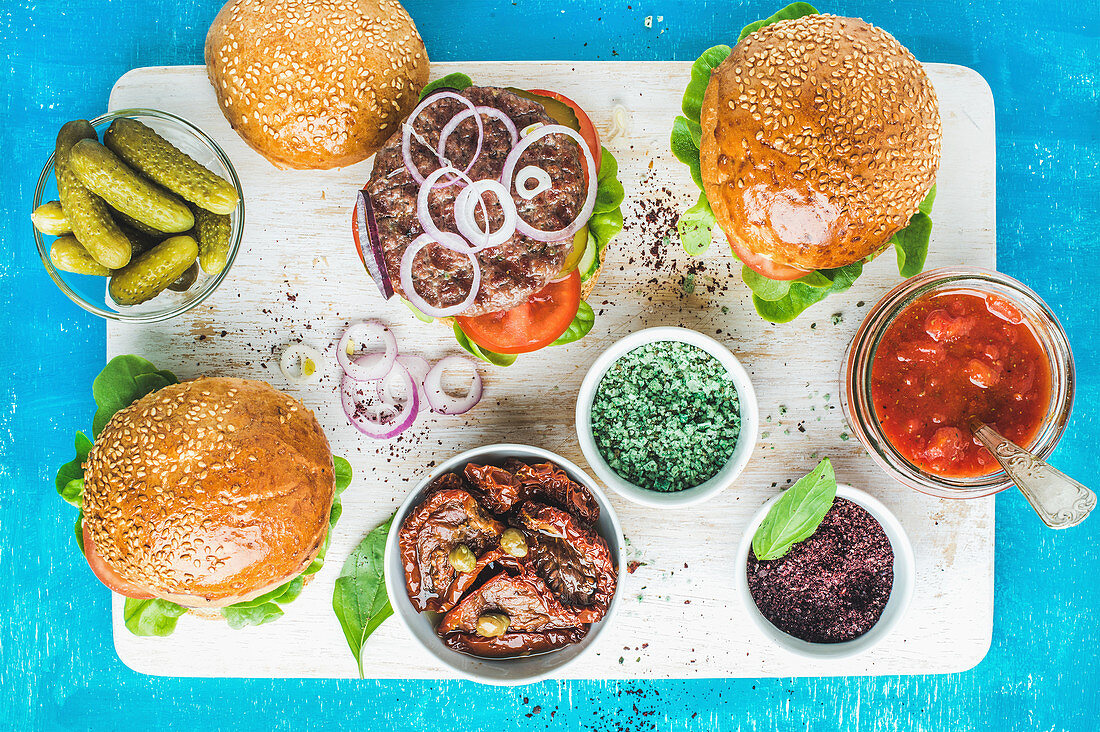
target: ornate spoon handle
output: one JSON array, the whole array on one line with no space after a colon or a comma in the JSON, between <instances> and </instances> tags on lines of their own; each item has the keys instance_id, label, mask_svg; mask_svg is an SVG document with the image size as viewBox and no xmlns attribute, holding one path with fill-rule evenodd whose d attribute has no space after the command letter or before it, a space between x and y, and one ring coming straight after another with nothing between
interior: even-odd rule
<instances>
[{"instance_id":1,"label":"ornate spoon handle","mask_svg":"<svg viewBox=\"0 0 1100 732\"><path fill-rule=\"evenodd\" d=\"M1083 521L1097 504L1097 497L1093 492L1080 483L1051 466L1002 436L989 426L976 420L971 426L974 435L996 458L1008 475L1025 496L1030 504L1047 526L1058 529L1071 527Z\"/></svg>"}]
</instances>

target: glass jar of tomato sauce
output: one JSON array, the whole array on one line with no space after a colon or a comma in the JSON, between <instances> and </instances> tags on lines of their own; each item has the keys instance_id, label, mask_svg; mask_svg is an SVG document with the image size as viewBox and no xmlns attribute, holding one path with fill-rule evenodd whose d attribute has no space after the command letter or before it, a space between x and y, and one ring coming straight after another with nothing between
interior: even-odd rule
<instances>
[{"instance_id":1,"label":"glass jar of tomato sauce","mask_svg":"<svg viewBox=\"0 0 1100 732\"><path fill-rule=\"evenodd\" d=\"M992 423L1000 419L1002 430L1022 436L1021 445L1045 460L1052 452L1068 424L1074 396L1075 375L1073 357L1064 331L1047 305L1029 287L1001 273L974 268L943 268L922 273L901 283L873 306L850 344L842 369L841 400L849 426L877 464L899 481L919 491L945 498L972 498L993 494L1013 485L1002 469L973 439L966 423L968 410L993 412L969 415ZM1035 376L1023 381L1021 371ZM996 394L996 389L1020 391Z\"/></svg>"}]
</instances>

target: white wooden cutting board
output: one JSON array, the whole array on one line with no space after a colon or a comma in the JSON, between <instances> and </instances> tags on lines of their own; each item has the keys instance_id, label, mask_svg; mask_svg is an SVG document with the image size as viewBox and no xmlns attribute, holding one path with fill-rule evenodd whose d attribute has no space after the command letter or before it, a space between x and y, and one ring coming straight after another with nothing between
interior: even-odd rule
<instances>
[{"instance_id":1,"label":"white wooden cutting board","mask_svg":"<svg viewBox=\"0 0 1100 732\"><path fill-rule=\"evenodd\" d=\"M967 670L983 658L990 644L993 612L994 500L948 501L917 494L880 473L849 433L838 404L839 372L844 349L870 305L899 280L892 253L880 257L849 292L812 308L792 324L774 326L757 318L727 247L718 243L704 256L705 269L684 281L692 262L668 236L675 217L664 208L685 209L698 195L686 169L669 154L668 136L690 71L687 62L470 62L432 65L433 77L463 70L478 83L559 90L587 109L600 132L607 133L616 104L628 110L627 136L608 140L626 190L626 230L614 244L591 300L598 314L594 331L577 344L523 356L509 369L484 368L485 399L462 417L425 415L399 442L374 442L348 425L340 408L334 371L312 388L289 387L277 369L277 355L292 338L329 351L349 321L376 317L393 327L404 351L433 359L460 351L446 328L419 324L400 303L383 303L354 250L348 225L355 194L369 176L370 162L330 172L278 171L245 145L224 121L202 67L142 68L124 75L111 93L110 108L151 107L181 115L209 133L233 160L245 191L246 223L243 247L225 284L201 306L167 323L137 326L108 322L107 356L136 352L187 379L203 374L264 379L300 398L316 412L336 452L349 458L356 472L324 568L278 622L234 632L221 622L184 617L170 638L138 638L125 630L116 596L113 631L118 655L138 672L171 676L350 677L357 671L331 607L332 586L344 559L365 533L386 519L427 467L461 450L493 442L522 442L548 448L586 467L572 428L575 393L587 368L604 346L633 330L656 325L681 325L715 335L739 356L754 379L760 405L762 440L738 483L705 506L677 511L642 509L611 495L628 541L628 559L643 563L622 578L622 610L585 660L566 669L565 676L603 679L940 673ZM826 454L833 459L839 479L871 492L895 511L912 538L917 564L916 590L908 614L892 637L870 654L843 661L806 661L776 648L750 625L731 584L736 547L749 516L780 488L808 471ZM964 67L932 64L927 67L939 96L945 134L928 267L961 264L995 267L995 144L993 99L984 79ZM448 676L392 617L368 640L363 667L368 677L431 678Z\"/></svg>"}]
</instances>

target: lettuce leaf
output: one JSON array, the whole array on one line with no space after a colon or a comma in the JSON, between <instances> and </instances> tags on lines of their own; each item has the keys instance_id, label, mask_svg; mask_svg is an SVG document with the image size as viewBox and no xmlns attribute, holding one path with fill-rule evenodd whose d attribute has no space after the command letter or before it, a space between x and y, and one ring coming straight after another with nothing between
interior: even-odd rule
<instances>
[{"instance_id":1,"label":"lettuce leaf","mask_svg":"<svg viewBox=\"0 0 1100 732\"><path fill-rule=\"evenodd\" d=\"M55 486L58 493L64 500L79 508L82 506L82 498L84 471L83 466L89 454L93 444L83 432L77 432L75 439L76 458L65 464L59 469L55 479Z\"/></svg>"},{"instance_id":2,"label":"lettuce leaf","mask_svg":"<svg viewBox=\"0 0 1100 732\"><path fill-rule=\"evenodd\" d=\"M716 224L716 219L705 193L701 191L696 204L681 215L677 222L677 230L683 247L688 254L695 256L703 254L709 247L712 241L713 229Z\"/></svg>"},{"instance_id":3,"label":"lettuce leaf","mask_svg":"<svg viewBox=\"0 0 1100 732\"><path fill-rule=\"evenodd\" d=\"M754 22L744 27L739 36L738 43L752 33L764 27L783 20L795 19L809 15L815 15L820 14L818 10L808 3L802 2L795 2L783 8L768 18Z\"/></svg>"},{"instance_id":4,"label":"lettuce leaf","mask_svg":"<svg viewBox=\"0 0 1100 732\"><path fill-rule=\"evenodd\" d=\"M790 322L808 307L819 302L829 295L846 291L862 273L863 265L861 261L840 268L815 271L801 278L791 281L777 281L766 278L746 266L742 267L742 278L753 290L753 304L760 316L773 323L783 323Z\"/></svg>"},{"instance_id":5,"label":"lettuce leaf","mask_svg":"<svg viewBox=\"0 0 1100 732\"><path fill-rule=\"evenodd\" d=\"M170 635L174 632L179 617L186 613L187 609L177 604L159 598L147 599L126 598L123 615L125 627L132 633L139 636L153 636L162 637Z\"/></svg>"},{"instance_id":6,"label":"lettuce leaf","mask_svg":"<svg viewBox=\"0 0 1100 732\"><path fill-rule=\"evenodd\" d=\"M460 346L469 353L483 361L495 366L506 367L514 363L517 357L517 354L499 354L482 348L468 337L462 330L458 323L454 322L453 331L456 339Z\"/></svg>"},{"instance_id":7,"label":"lettuce leaf","mask_svg":"<svg viewBox=\"0 0 1100 732\"><path fill-rule=\"evenodd\" d=\"M590 305L586 302L582 300L579 304L578 311L573 320L564 333L551 343L550 346L564 345L578 340L586 335L590 332L594 324L595 314Z\"/></svg>"},{"instance_id":8,"label":"lettuce leaf","mask_svg":"<svg viewBox=\"0 0 1100 732\"><path fill-rule=\"evenodd\" d=\"M93 419L92 438L96 438L111 417L118 411L126 407L147 394L174 383L178 383L178 379L169 371L159 370L148 360L136 355L123 355L113 358L93 381L92 391L97 410Z\"/></svg>"},{"instance_id":9,"label":"lettuce leaf","mask_svg":"<svg viewBox=\"0 0 1100 732\"><path fill-rule=\"evenodd\" d=\"M899 272L903 277L911 277L922 272L926 260L932 225L930 214L936 194L936 184L933 185L906 227L894 235L891 240L896 252Z\"/></svg>"},{"instance_id":10,"label":"lettuce leaf","mask_svg":"<svg viewBox=\"0 0 1100 732\"><path fill-rule=\"evenodd\" d=\"M461 73L451 73L441 78L428 83L422 90L419 99L422 100L432 93L440 89L454 89L458 91L464 90L473 84L472 80L468 75Z\"/></svg>"}]
</instances>

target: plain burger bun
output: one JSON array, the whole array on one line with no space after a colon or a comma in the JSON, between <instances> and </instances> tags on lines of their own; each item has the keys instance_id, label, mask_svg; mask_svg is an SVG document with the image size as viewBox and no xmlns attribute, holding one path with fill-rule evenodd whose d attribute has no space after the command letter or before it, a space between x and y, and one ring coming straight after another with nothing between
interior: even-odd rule
<instances>
[{"instance_id":1,"label":"plain burger bun","mask_svg":"<svg viewBox=\"0 0 1100 732\"><path fill-rule=\"evenodd\" d=\"M844 266L880 252L895 232L905 227L934 183L940 159L941 124L936 95L927 74L910 52L884 31L859 19L813 15L768 25L745 38L713 73L702 106L701 171L706 193L722 230L746 249L779 263L809 270Z\"/></svg>"},{"instance_id":2,"label":"plain burger bun","mask_svg":"<svg viewBox=\"0 0 1100 732\"><path fill-rule=\"evenodd\" d=\"M225 116L244 141L277 166L304 169L327 169L350 165L368 158L393 132L416 103L428 76L429 63L424 44L407 12L396 0L231 0L218 13L206 36L205 55L208 73Z\"/></svg>"},{"instance_id":3,"label":"plain burger bun","mask_svg":"<svg viewBox=\"0 0 1100 732\"><path fill-rule=\"evenodd\" d=\"M86 465L83 506L86 555L96 556L127 585L144 593L190 607L222 607L259 596L297 576L309 566L325 540L334 493L334 467L328 443L314 415L299 402L262 382L230 378L201 378L152 392L114 415L97 438Z\"/></svg>"}]
</instances>

